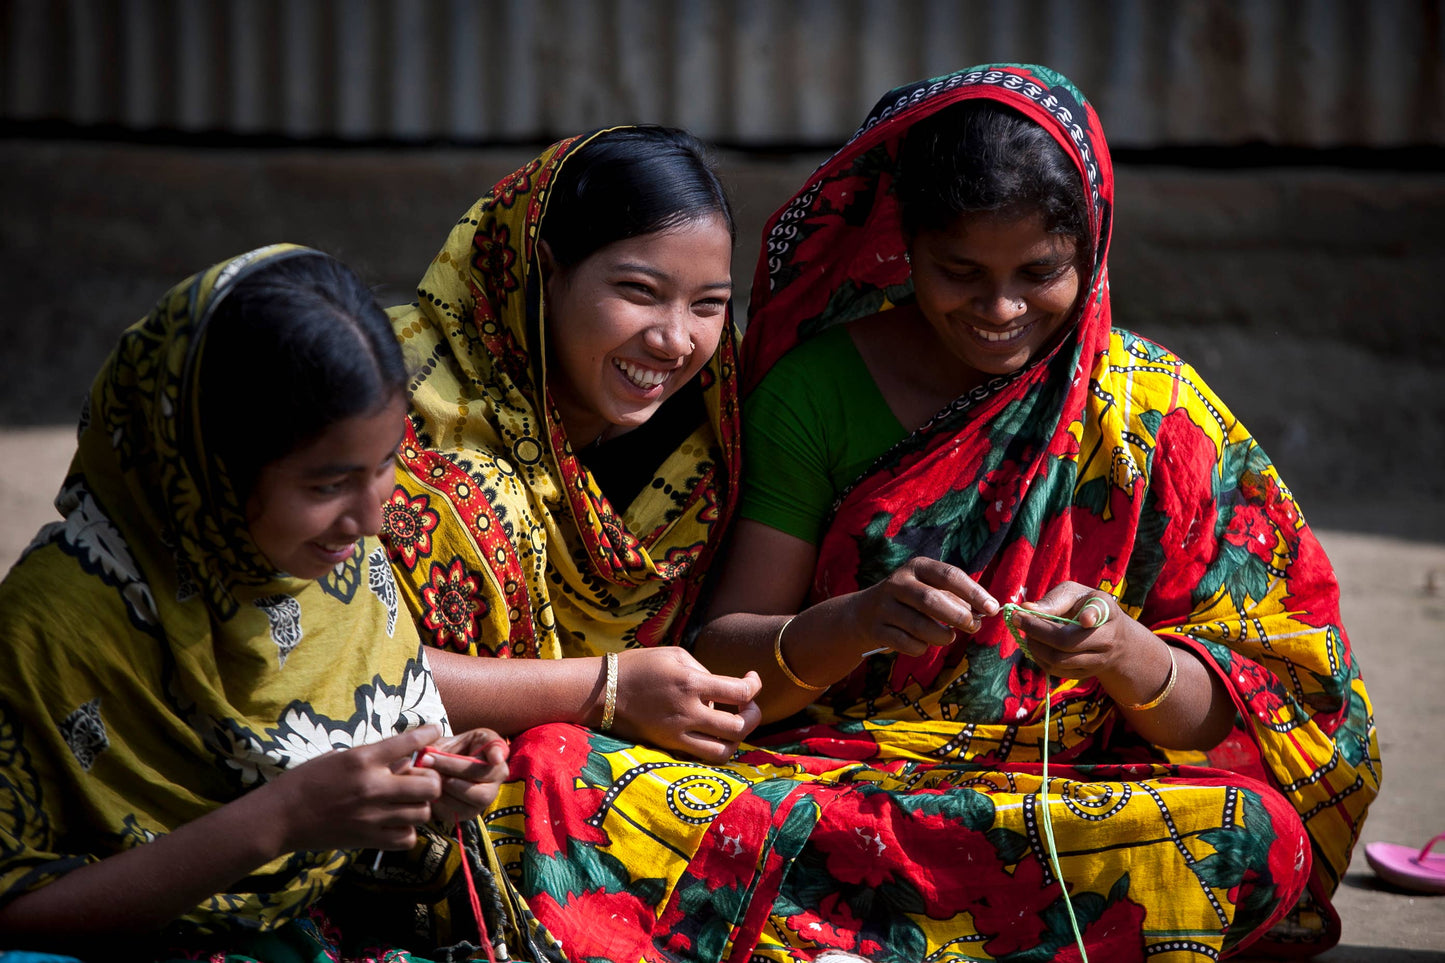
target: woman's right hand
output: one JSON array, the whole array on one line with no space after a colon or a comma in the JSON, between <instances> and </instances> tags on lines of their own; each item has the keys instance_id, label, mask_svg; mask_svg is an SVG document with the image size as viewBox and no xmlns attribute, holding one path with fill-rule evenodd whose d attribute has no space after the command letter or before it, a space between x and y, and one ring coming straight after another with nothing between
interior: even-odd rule
<instances>
[{"instance_id":1,"label":"woman's right hand","mask_svg":"<svg viewBox=\"0 0 1445 963\"><path fill-rule=\"evenodd\" d=\"M666 749L679 750L709 762L725 762L736 750L739 742L758 725L762 715L755 701L762 684L756 672L748 671L742 678L712 674L687 651L674 645L626 650L619 653L617 697L613 730L624 737Z\"/></svg>"},{"instance_id":2,"label":"woman's right hand","mask_svg":"<svg viewBox=\"0 0 1445 963\"><path fill-rule=\"evenodd\" d=\"M962 570L946 563L924 557L913 557L881 582L848 596L846 624L853 626L859 640L860 654L882 646L912 657L922 655L931 647L948 645L953 641L956 629L968 633L977 632L982 618L996 614L1000 609L999 602Z\"/></svg>"},{"instance_id":3,"label":"woman's right hand","mask_svg":"<svg viewBox=\"0 0 1445 963\"><path fill-rule=\"evenodd\" d=\"M284 772L262 789L271 793L284 829L281 838L282 853L305 849L409 849L416 841L416 827L432 819L432 804L442 796L444 778L435 770L411 766L412 755L443 737L441 727L431 723L372 744L330 752Z\"/></svg>"}]
</instances>

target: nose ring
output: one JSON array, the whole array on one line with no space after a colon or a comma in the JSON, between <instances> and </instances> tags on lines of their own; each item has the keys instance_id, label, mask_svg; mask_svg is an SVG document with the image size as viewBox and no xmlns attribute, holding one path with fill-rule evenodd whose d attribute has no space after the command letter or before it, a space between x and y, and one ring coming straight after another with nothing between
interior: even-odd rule
<instances>
[{"instance_id":1,"label":"nose ring","mask_svg":"<svg viewBox=\"0 0 1445 963\"><path fill-rule=\"evenodd\" d=\"M696 346L696 341L690 338L689 345L689 350L695 350Z\"/></svg>"}]
</instances>

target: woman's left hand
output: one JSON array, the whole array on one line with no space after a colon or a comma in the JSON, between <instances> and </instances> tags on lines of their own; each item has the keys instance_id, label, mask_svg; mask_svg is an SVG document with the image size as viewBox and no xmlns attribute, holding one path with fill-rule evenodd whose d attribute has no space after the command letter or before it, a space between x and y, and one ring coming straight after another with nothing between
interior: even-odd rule
<instances>
[{"instance_id":1,"label":"woman's left hand","mask_svg":"<svg viewBox=\"0 0 1445 963\"><path fill-rule=\"evenodd\" d=\"M1120 608L1112 595L1094 588L1070 581L1058 584L1039 600L1023 603L1013 616L1014 625L1027 639L1030 652L1035 662L1052 675L1063 678L1081 679L1111 674L1127 656L1128 640L1132 628L1152 635ZM1028 616L1030 610L1071 618L1080 623L1076 626ZM1107 615L1099 609L1099 603L1086 604L1089 598L1098 598L1106 608Z\"/></svg>"},{"instance_id":2,"label":"woman's left hand","mask_svg":"<svg viewBox=\"0 0 1445 963\"><path fill-rule=\"evenodd\" d=\"M494 801L500 786L508 777L509 744L492 729L476 728L438 741L428 748L439 752L423 751L415 763L416 767L432 769L443 777L442 796L431 804L433 817L448 823L476 817Z\"/></svg>"}]
</instances>

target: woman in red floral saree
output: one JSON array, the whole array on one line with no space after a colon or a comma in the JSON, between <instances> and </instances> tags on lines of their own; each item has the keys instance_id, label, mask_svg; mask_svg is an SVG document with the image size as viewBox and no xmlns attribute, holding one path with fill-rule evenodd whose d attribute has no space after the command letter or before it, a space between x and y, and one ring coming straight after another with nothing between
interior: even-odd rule
<instances>
[{"instance_id":1,"label":"woman in red floral saree","mask_svg":"<svg viewBox=\"0 0 1445 963\"><path fill-rule=\"evenodd\" d=\"M488 822L533 908L575 959L794 960L841 948L879 961L1079 959L1065 889L1090 960L1213 960L1248 947L1310 956L1339 939L1330 901L1381 775L1369 703L1340 623L1332 569L1264 453L1191 368L1157 345L1111 327L1107 267L1113 174L1096 115L1067 80L1043 68L1000 64L891 91L855 135L770 221L744 348L746 470L740 520L695 654L716 673L760 672L759 707L775 729L720 766L694 764L579 729L535 729L514 745L513 768L523 792ZM1077 181L1078 207L998 205L967 223L912 199L904 142L964 101L997 104L1051 141ZM809 467L841 484L821 519L796 518L755 494L766 486L804 502L807 471L767 475L776 466ZM1003 602L1076 618L1078 626L1054 626L1020 611L1021 648L999 614ZM1008 143L987 141L985 163L1007 161ZM1040 770L1045 745L1052 763L1046 795ZM1055 831L1052 846L1041 828L1046 805Z\"/></svg>"}]
</instances>

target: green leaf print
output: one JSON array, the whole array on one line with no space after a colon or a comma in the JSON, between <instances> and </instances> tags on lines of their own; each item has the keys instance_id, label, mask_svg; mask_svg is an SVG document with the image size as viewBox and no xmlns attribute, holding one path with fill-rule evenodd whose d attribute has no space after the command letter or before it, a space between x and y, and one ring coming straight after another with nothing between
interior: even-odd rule
<instances>
[{"instance_id":1,"label":"green leaf print","mask_svg":"<svg viewBox=\"0 0 1445 963\"><path fill-rule=\"evenodd\" d=\"M834 290L822 312L815 318L805 322L799 326L799 338L808 338L837 323L844 323L873 315L883 310L886 304L896 304L912 296L912 284L888 285L883 287L863 286L856 281L850 280Z\"/></svg>"},{"instance_id":2,"label":"green leaf print","mask_svg":"<svg viewBox=\"0 0 1445 963\"><path fill-rule=\"evenodd\" d=\"M1112 484L1110 479L1106 476L1100 476L1086 482L1076 488L1073 501L1076 506L1083 508L1095 516L1103 517L1109 506Z\"/></svg>"},{"instance_id":3,"label":"green leaf print","mask_svg":"<svg viewBox=\"0 0 1445 963\"><path fill-rule=\"evenodd\" d=\"M1137 356L1141 356L1150 362L1158 362L1170 356L1170 352L1149 340L1141 337L1134 332L1126 329L1115 327L1113 331L1121 337L1122 346L1125 351Z\"/></svg>"},{"instance_id":4,"label":"green leaf print","mask_svg":"<svg viewBox=\"0 0 1445 963\"><path fill-rule=\"evenodd\" d=\"M1152 490L1147 493L1140 513L1134 545L1126 571L1124 583L1125 587L1119 602L1127 606L1142 607L1161 571L1165 560L1165 553L1162 540L1170 522L1170 517L1159 508L1159 500ZM1196 588L1196 602L1200 590ZM1206 596L1213 595L1211 590Z\"/></svg>"},{"instance_id":5,"label":"green leaf print","mask_svg":"<svg viewBox=\"0 0 1445 963\"><path fill-rule=\"evenodd\" d=\"M796 783L792 779L781 778L763 780L749 787L748 793L769 803L772 810L775 813L778 807L796 787Z\"/></svg>"},{"instance_id":6,"label":"green leaf print","mask_svg":"<svg viewBox=\"0 0 1445 963\"><path fill-rule=\"evenodd\" d=\"M524 879L531 881L534 889L549 894L560 904L564 905L570 895L599 889L608 893L617 893L629 890L631 878L621 861L590 844L569 840L566 853L549 856L540 855L534 843L524 846L522 858Z\"/></svg>"},{"instance_id":7,"label":"green leaf print","mask_svg":"<svg viewBox=\"0 0 1445 963\"><path fill-rule=\"evenodd\" d=\"M1033 545L1038 545L1040 532L1046 521L1070 507L1077 471L1077 464L1072 458L1051 458L1043 477L1037 480L1026 496L1019 510L1014 531Z\"/></svg>"},{"instance_id":8,"label":"green leaf print","mask_svg":"<svg viewBox=\"0 0 1445 963\"><path fill-rule=\"evenodd\" d=\"M871 919L863 928L862 936L868 937L875 933L879 942L891 951L890 959L898 961L923 961L927 953L927 939L921 928L908 917L899 912L884 919L881 923Z\"/></svg>"},{"instance_id":9,"label":"green leaf print","mask_svg":"<svg viewBox=\"0 0 1445 963\"><path fill-rule=\"evenodd\" d=\"M1270 582L1270 574L1264 562L1244 548L1222 538L1219 543L1219 553L1194 590L1193 597L1196 605L1215 596L1221 588L1228 593L1233 604L1241 610L1248 610L1250 600L1258 601L1264 598ZM1228 516L1221 513L1222 519Z\"/></svg>"},{"instance_id":10,"label":"green leaf print","mask_svg":"<svg viewBox=\"0 0 1445 963\"><path fill-rule=\"evenodd\" d=\"M966 650L966 672L940 696L940 704L953 707L952 718L962 722L1001 718L1005 702L1011 695L1009 682L1014 662L1003 658L997 646L969 645Z\"/></svg>"},{"instance_id":11,"label":"green leaf print","mask_svg":"<svg viewBox=\"0 0 1445 963\"><path fill-rule=\"evenodd\" d=\"M921 793L915 794L889 793L890 800L902 810L911 814L940 816L957 822L962 828L973 831L984 831L994 824L995 808L991 797L985 793L960 789L938 793Z\"/></svg>"},{"instance_id":12,"label":"green leaf print","mask_svg":"<svg viewBox=\"0 0 1445 963\"><path fill-rule=\"evenodd\" d=\"M1213 888L1230 889L1247 882L1254 883L1236 906L1232 934L1250 934L1269 917L1276 901L1275 888L1267 876L1269 851L1276 839L1271 820L1258 795L1242 788L1239 792L1240 808L1233 825L1202 832L1200 839L1214 848L1215 852L1197 861L1193 869L1202 882ZM1226 934L1225 950L1234 944Z\"/></svg>"},{"instance_id":13,"label":"green leaf print","mask_svg":"<svg viewBox=\"0 0 1445 963\"><path fill-rule=\"evenodd\" d=\"M886 512L878 512L859 536L855 537L860 561L857 575L858 589L867 588L884 580L911 557L914 553L910 547L894 542L885 535L893 517Z\"/></svg>"},{"instance_id":14,"label":"green leaf print","mask_svg":"<svg viewBox=\"0 0 1445 963\"><path fill-rule=\"evenodd\" d=\"M998 828L987 831L986 838L993 847L1004 865L1009 866L1016 864L1028 854L1029 850L1028 839L1024 834L1007 828Z\"/></svg>"}]
</instances>

